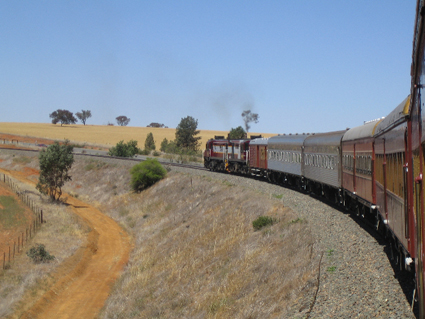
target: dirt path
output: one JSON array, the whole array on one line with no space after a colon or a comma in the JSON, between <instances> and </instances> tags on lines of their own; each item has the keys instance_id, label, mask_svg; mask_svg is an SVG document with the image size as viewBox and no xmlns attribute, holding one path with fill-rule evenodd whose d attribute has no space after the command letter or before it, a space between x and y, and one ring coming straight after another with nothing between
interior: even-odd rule
<instances>
[{"instance_id":1,"label":"dirt path","mask_svg":"<svg viewBox=\"0 0 425 319\"><path fill-rule=\"evenodd\" d=\"M127 263L131 247L130 238L126 232L113 220L95 208L65 193L63 196L68 198L66 203L70 205L75 213L86 223L91 230L88 235L86 246L61 265L55 275L56 282L32 307L19 318L95 318L109 294L112 285L119 275L123 267ZM34 185L34 182L27 179L22 172L8 171L0 169L0 172L9 174L23 182Z\"/></svg>"}]
</instances>

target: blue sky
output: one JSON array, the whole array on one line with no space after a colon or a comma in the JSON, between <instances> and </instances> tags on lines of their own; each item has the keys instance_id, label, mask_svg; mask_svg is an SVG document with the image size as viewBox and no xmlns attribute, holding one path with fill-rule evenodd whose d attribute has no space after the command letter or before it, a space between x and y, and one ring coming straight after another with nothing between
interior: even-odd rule
<instances>
[{"instance_id":1,"label":"blue sky","mask_svg":"<svg viewBox=\"0 0 425 319\"><path fill-rule=\"evenodd\" d=\"M87 124L102 125L113 123L118 115L130 117L130 126L146 126L152 122L162 123L169 127L176 127L182 118L189 115L198 120L198 128L208 130L228 130L243 124L241 113L248 108L259 115L259 123L251 125L251 132L280 133L326 132L362 125L364 121L386 116L410 93L410 71L415 10L415 0L298 1L294 0L264 1L188 1L167 0L147 1L0 1L0 122L50 122L49 114L58 108L72 111L91 110L92 115Z\"/></svg>"}]
</instances>

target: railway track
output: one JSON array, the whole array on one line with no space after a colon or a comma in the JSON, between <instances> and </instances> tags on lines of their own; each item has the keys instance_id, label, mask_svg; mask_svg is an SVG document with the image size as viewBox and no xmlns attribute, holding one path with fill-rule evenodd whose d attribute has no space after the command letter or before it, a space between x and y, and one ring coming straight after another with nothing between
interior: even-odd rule
<instances>
[{"instance_id":1,"label":"railway track","mask_svg":"<svg viewBox=\"0 0 425 319\"><path fill-rule=\"evenodd\" d=\"M78 148L74 151L74 155L88 158L92 158L112 160L117 160L130 163L132 162L137 163L146 160L149 156L143 156L139 155L134 158L116 157L107 155L105 151L94 151L95 154L87 153L87 150ZM203 164L190 164L174 162L168 161L161 158L157 158L160 163L167 166L171 166L187 168L198 170L202 170L207 171L207 169L200 165ZM0 150L4 150L12 152L20 152L24 153L33 154L33 156L41 151L39 150L30 149L24 148L9 148L0 146ZM98 154L103 152L106 154Z\"/></svg>"}]
</instances>

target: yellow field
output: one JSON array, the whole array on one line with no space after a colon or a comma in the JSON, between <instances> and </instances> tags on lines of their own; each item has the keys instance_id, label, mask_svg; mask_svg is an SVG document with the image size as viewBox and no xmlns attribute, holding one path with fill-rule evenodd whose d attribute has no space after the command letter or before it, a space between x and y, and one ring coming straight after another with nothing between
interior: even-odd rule
<instances>
[{"instance_id":1,"label":"yellow field","mask_svg":"<svg viewBox=\"0 0 425 319\"><path fill-rule=\"evenodd\" d=\"M65 125L61 127L59 124L33 123L12 123L0 122L0 133L4 133L30 137L49 138L47 139L62 140L67 139L74 143L86 143L90 145L95 145L109 148L122 140L126 142L130 140L137 140L139 148L143 148L148 133L152 132L158 150L164 138L170 141L175 139L175 128L159 128L120 126L88 125ZM227 136L228 132L224 131L200 130L201 142L201 149L204 149L205 142L216 135L220 135ZM261 134L266 138L278 134L267 134ZM249 135L258 135L261 133L249 133Z\"/></svg>"}]
</instances>

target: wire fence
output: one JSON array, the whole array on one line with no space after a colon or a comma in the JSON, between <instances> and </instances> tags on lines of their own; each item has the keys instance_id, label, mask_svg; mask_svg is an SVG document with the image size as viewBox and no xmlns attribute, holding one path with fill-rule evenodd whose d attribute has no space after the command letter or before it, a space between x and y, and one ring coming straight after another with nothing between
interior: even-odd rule
<instances>
[{"instance_id":1,"label":"wire fence","mask_svg":"<svg viewBox=\"0 0 425 319\"><path fill-rule=\"evenodd\" d=\"M3 251L2 258L3 260L2 265L3 269L9 269L11 265L14 260L16 255L23 251L24 245L34 236L36 232L41 226L44 221L43 216L43 211L29 196L26 191L21 189L18 185L17 181L13 178L5 174L0 173L0 181L4 182L14 193L16 193L20 200L25 204L32 210L35 215L34 219L30 224L26 226L25 231L21 231L17 238L13 239L13 246L10 244L8 247L7 251Z\"/></svg>"}]
</instances>

